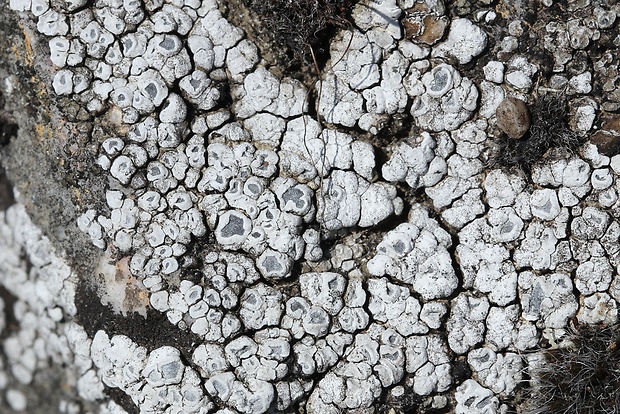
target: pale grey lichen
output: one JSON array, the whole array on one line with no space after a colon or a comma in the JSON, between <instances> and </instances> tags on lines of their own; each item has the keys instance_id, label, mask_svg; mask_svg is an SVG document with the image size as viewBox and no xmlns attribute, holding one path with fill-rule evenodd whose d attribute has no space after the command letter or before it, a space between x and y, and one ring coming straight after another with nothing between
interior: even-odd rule
<instances>
[{"instance_id":1,"label":"pale grey lichen","mask_svg":"<svg viewBox=\"0 0 620 414\"><path fill-rule=\"evenodd\" d=\"M50 53L49 87L60 98L80 102L99 123L96 163L108 180L104 200L85 209L76 222L102 252L96 276L105 287L100 300L126 317L128 296L116 295L119 280L130 280L148 324L154 312L162 313L171 337L189 335L193 339L182 346L158 337L145 348L142 338L101 329L88 331L75 321L77 277L18 205L0 213L0 283L17 299L13 310L20 324L18 334L7 330L0 374L28 386L41 365L62 364L69 385L81 400L98 404L99 413L124 412L105 394L111 387L126 395L143 412L234 413L294 412L302 407L308 413L368 413L390 403L411 411L406 395L426 406L443 410L451 397L455 412L502 413L522 378L522 361L516 352L537 348L540 336L560 334L574 317L586 324L612 323L617 317L618 218L620 158L603 156L593 144L566 156L550 154L529 173L494 169L487 162L496 123L494 109L505 94L525 94L538 86L532 79L541 68L524 56L509 56L521 40L519 25L510 23L505 40L493 46L484 28L498 17L492 10L481 10L477 21L452 17L446 37L421 41L424 31L450 21L442 1L366 0L352 8L352 26L339 32L330 45L330 62L310 85L282 74L256 44L224 15L219 1L102 1L92 6L83 1L57 2L10 0L9 7L31 21ZM579 19L545 26L544 48L554 51L554 71L559 72L570 62L568 49L582 50L611 23L598 11L597 29ZM585 70L554 81L570 94L590 94L595 71ZM591 130L598 106L573 100L580 109L572 122L584 131ZM0 385L12 410L25 409L29 402L21 390ZM462 355L475 377L459 383L452 376L456 355ZM488 47L491 60L483 68L474 61ZM425 23L412 35L411 20Z\"/></svg>"}]
</instances>

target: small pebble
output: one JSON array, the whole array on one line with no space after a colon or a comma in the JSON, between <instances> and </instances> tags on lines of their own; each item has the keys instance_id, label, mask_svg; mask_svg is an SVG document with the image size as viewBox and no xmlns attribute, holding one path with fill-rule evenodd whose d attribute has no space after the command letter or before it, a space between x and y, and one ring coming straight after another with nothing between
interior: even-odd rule
<instances>
[{"instance_id":1,"label":"small pebble","mask_svg":"<svg viewBox=\"0 0 620 414\"><path fill-rule=\"evenodd\" d=\"M526 134L530 127L531 121L529 111L524 101L513 97L506 97L499 105L496 110L497 122L497 126L510 137L516 139L520 139Z\"/></svg>"}]
</instances>

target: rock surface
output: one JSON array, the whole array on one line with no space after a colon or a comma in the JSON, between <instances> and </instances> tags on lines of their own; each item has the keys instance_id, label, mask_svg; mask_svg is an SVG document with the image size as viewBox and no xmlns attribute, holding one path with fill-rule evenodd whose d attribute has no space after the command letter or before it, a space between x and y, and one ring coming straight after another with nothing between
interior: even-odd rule
<instances>
[{"instance_id":1,"label":"rock surface","mask_svg":"<svg viewBox=\"0 0 620 414\"><path fill-rule=\"evenodd\" d=\"M620 170L617 77L617 16L620 6L573 1L566 4L455 1L365 0L305 11L299 18L325 19L316 27L332 25L333 38L319 36L320 46L310 52L317 63L286 66L282 56L307 56L307 45L264 36L268 16L255 13L251 1L223 0L146 1L10 0L0 8L0 412L13 413L310 413L502 413L521 410L521 400L537 387L525 355L565 346L564 334L577 325L614 325L617 321L620 296ZM516 150L541 151L528 166L507 167L497 161L497 152Z\"/></svg>"}]
</instances>

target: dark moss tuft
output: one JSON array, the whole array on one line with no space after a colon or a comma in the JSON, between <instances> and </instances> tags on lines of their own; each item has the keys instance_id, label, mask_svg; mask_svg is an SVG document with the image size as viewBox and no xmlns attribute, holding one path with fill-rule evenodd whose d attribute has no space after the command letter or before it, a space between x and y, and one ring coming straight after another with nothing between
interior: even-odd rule
<instances>
[{"instance_id":1,"label":"dark moss tuft","mask_svg":"<svg viewBox=\"0 0 620 414\"><path fill-rule=\"evenodd\" d=\"M583 325L572 332L564 341L566 347L544 351L544 362L529 371L534 385L526 413L568 414L573 413L577 414L620 413L620 329L616 326L599 326Z\"/></svg>"},{"instance_id":2,"label":"dark moss tuft","mask_svg":"<svg viewBox=\"0 0 620 414\"><path fill-rule=\"evenodd\" d=\"M547 151L551 148L563 148L573 152L581 144L579 136L568 127L567 116L567 108L565 99L559 95L542 95L531 108L532 123L528 133L521 139L517 140L509 137L504 134L498 139L496 152L492 160L494 164L503 167L518 167L524 170L529 170L534 163L542 159Z\"/></svg>"},{"instance_id":3,"label":"dark moss tuft","mask_svg":"<svg viewBox=\"0 0 620 414\"><path fill-rule=\"evenodd\" d=\"M264 26L263 31L269 35L275 43L288 50L288 62L283 62L288 66L303 64L314 64L310 49L312 48L320 65L327 60L328 51L324 49L325 42L333 33L336 28L348 26L352 6L359 0L243 0L250 11L256 14Z\"/></svg>"}]
</instances>

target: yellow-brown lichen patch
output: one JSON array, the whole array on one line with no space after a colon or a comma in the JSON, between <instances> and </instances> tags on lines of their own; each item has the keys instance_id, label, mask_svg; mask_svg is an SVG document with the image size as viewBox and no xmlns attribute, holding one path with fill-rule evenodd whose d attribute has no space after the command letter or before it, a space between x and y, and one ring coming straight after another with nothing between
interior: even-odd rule
<instances>
[{"instance_id":1,"label":"yellow-brown lichen patch","mask_svg":"<svg viewBox=\"0 0 620 414\"><path fill-rule=\"evenodd\" d=\"M67 131L68 123L65 121L56 117L51 120L42 122L38 122L34 124L34 141L42 147L43 149L52 145L58 148L64 148L64 147L68 141L71 131Z\"/></svg>"},{"instance_id":2,"label":"yellow-brown lichen patch","mask_svg":"<svg viewBox=\"0 0 620 414\"><path fill-rule=\"evenodd\" d=\"M35 140L41 142L49 140L53 138L53 132L52 128L48 125L40 123L36 123L34 127L35 136Z\"/></svg>"},{"instance_id":3,"label":"yellow-brown lichen patch","mask_svg":"<svg viewBox=\"0 0 620 414\"><path fill-rule=\"evenodd\" d=\"M34 60L34 51L32 45L31 39L31 35L26 27L20 21L19 26L24 36L23 45L13 44L11 48L14 56L18 58L24 62L27 66L32 67Z\"/></svg>"},{"instance_id":4,"label":"yellow-brown lichen patch","mask_svg":"<svg viewBox=\"0 0 620 414\"><path fill-rule=\"evenodd\" d=\"M82 194L79 188L73 187L71 188L73 195L74 199L81 205L83 201L82 198Z\"/></svg>"},{"instance_id":5,"label":"yellow-brown lichen patch","mask_svg":"<svg viewBox=\"0 0 620 414\"><path fill-rule=\"evenodd\" d=\"M38 77L34 76L33 75L30 79L30 84L34 91L36 96L40 101L47 100L48 96L47 90L45 86L45 83L41 81Z\"/></svg>"},{"instance_id":6,"label":"yellow-brown lichen patch","mask_svg":"<svg viewBox=\"0 0 620 414\"><path fill-rule=\"evenodd\" d=\"M503 2L505 1L500 1L498 5L496 7L496 11L503 19L507 19L510 17L511 13L511 7Z\"/></svg>"}]
</instances>

